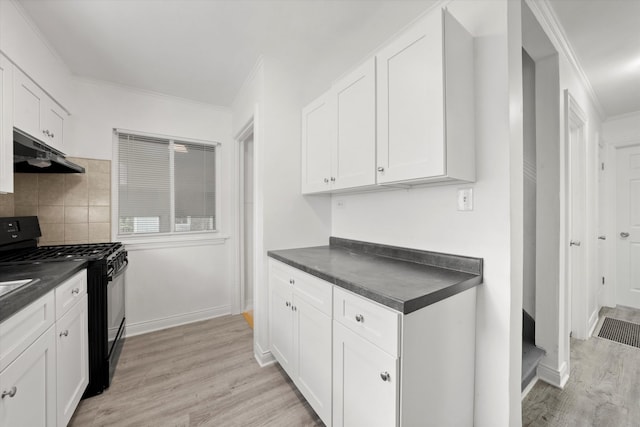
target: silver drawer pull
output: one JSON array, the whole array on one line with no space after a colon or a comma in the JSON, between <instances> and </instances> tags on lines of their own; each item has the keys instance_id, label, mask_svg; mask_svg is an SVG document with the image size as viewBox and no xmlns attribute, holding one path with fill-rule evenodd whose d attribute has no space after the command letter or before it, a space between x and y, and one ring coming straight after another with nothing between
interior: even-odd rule
<instances>
[{"instance_id":1,"label":"silver drawer pull","mask_svg":"<svg viewBox=\"0 0 640 427\"><path fill-rule=\"evenodd\" d=\"M63 337L64 335L64 337L68 336L69 332L70 331L66 330L62 332L58 335L61 337Z\"/></svg>"},{"instance_id":2,"label":"silver drawer pull","mask_svg":"<svg viewBox=\"0 0 640 427\"><path fill-rule=\"evenodd\" d=\"M74 288L72 291L72 295L74 295L79 294L80 290L79 288Z\"/></svg>"},{"instance_id":3,"label":"silver drawer pull","mask_svg":"<svg viewBox=\"0 0 640 427\"><path fill-rule=\"evenodd\" d=\"M360 323L364 322L364 318L363 315L359 314L358 313L355 317L355 320Z\"/></svg>"},{"instance_id":4,"label":"silver drawer pull","mask_svg":"<svg viewBox=\"0 0 640 427\"><path fill-rule=\"evenodd\" d=\"M16 395L17 389L17 388L18 387L14 386L8 391L3 391L0 397L1 398L3 399L8 396L8 397L12 398Z\"/></svg>"},{"instance_id":5,"label":"silver drawer pull","mask_svg":"<svg viewBox=\"0 0 640 427\"><path fill-rule=\"evenodd\" d=\"M286 301L288 302L285 302L286 307L289 307L290 306L290 302Z\"/></svg>"},{"instance_id":6,"label":"silver drawer pull","mask_svg":"<svg viewBox=\"0 0 640 427\"><path fill-rule=\"evenodd\" d=\"M390 381L390 375L389 373L385 371L380 374L381 379L386 382Z\"/></svg>"}]
</instances>

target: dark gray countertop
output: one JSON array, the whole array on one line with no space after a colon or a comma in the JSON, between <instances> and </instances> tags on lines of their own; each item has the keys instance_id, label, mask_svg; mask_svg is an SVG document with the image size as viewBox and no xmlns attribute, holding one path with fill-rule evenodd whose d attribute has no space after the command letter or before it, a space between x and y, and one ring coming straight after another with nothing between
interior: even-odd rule
<instances>
[{"instance_id":1,"label":"dark gray countertop","mask_svg":"<svg viewBox=\"0 0 640 427\"><path fill-rule=\"evenodd\" d=\"M271 251L267 252L270 257L405 314L415 311L478 285L482 283L482 259L409 249L336 238L332 237L328 246Z\"/></svg>"},{"instance_id":2,"label":"dark gray countertop","mask_svg":"<svg viewBox=\"0 0 640 427\"><path fill-rule=\"evenodd\" d=\"M34 279L40 279L38 282L24 286L14 291L0 297L0 323L39 298L43 296L79 271L87 267L87 260L72 260L74 261L52 262L4 266L0 266L0 282L18 280L29 278Z\"/></svg>"}]
</instances>

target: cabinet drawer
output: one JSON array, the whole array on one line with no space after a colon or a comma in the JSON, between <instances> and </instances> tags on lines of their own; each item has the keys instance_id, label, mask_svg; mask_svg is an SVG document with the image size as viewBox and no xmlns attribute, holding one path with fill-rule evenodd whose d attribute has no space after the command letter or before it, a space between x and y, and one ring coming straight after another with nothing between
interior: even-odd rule
<instances>
[{"instance_id":1,"label":"cabinet drawer","mask_svg":"<svg viewBox=\"0 0 640 427\"><path fill-rule=\"evenodd\" d=\"M60 319L76 302L81 300L83 296L87 293L86 278L86 270L82 270L82 271L73 276L55 289L56 319Z\"/></svg>"},{"instance_id":2,"label":"cabinet drawer","mask_svg":"<svg viewBox=\"0 0 640 427\"><path fill-rule=\"evenodd\" d=\"M272 259L272 267L271 274L285 280L292 285L292 290L295 295L303 299L309 304L313 306L325 314L331 316L332 295L333 285L330 283L288 265Z\"/></svg>"},{"instance_id":3,"label":"cabinet drawer","mask_svg":"<svg viewBox=\"0 0 640 427\"><path fill-rule=\"evenodd\" d=\"M0 324L0 372L6 367L16 358L44 332L54 323L54 292L52 291L23 309Z\"/></svg>"},{"instance_id":4,"label":"cabinet drawer","mask_svg":"<svg viewBox=\"0 0 640 427\"><path fill-rule=\"evenodd\" d=\"M337 287L334 290L334 310L333 315L334 319L385 351L394 356L398 356L399 343L399 339L398 335L400 314L399 313L359 296Z\"/></svg>"}]
</instances>

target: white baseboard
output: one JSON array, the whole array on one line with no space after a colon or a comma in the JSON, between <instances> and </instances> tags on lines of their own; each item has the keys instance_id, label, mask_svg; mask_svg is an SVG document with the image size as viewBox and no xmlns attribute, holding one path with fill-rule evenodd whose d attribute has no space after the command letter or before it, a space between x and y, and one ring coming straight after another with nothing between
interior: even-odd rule
<instances>
[{"instance_id":1,"label":"white baseboard","mask_svg":"<svg viewBox=\"0 0 640 427\"><path fill-rule=\"evenodd\" d=\"M567 370L567 364L563 362L559 370L549 367L541 363L537 369L537 375L539 379L545 382L558 388L563 389L567 382L569 378L569 374Z\"/></svg>"},{"instance_id":2,"label":"white baseboard","mask_svg":"<svg viewBox=\"0 0 640 427\"><path fill-rule=\"evenodd\" d=\"M263 350L258 343L255 343L254 348L254 356L256 360L260 367L265 367L272 364L276 362L276 361L271 352Z\"/></svg>"},{"instance_id":3,"label":"white baseboard","mask_svg":"<svg viewBox=\"0 0 640 427\"><path fill-rule=\"evenodd\" d=\"M533 388L538 381L539 379L540 378L536 375L530 382L524 390L522 391L521 396L521 400L524 400L525 398Z\"/></svg>"},{"instance_id":4,"label":"white baseboard","mask_svg":"<svg viewBox=\"0 0 640 427\"><path fill-rule=\"evenodd\" d=\"M227 305L183 314L175 315L164 318L126 324L126 337L131 337L173 327L205 320L230 314L230 306Z\"/></svg>"}]
</instances>

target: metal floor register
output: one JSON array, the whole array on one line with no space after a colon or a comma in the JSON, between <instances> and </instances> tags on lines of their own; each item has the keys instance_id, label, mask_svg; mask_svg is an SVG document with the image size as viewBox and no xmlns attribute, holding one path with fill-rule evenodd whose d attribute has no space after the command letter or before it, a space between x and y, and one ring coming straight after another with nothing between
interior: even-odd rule
<instances>
[{"instance_id":1,"label":"metal floor register","mask_svg":"<svg viewBox=\"0 0 640 427\"><path fill-rule=\"evenodd\" d=\"M603 338L631 346L638 348L640 348L640 325L633 323L607 317L605 317L603 324L598 334L598 337Z\"/></svg>"}]
</instances>

